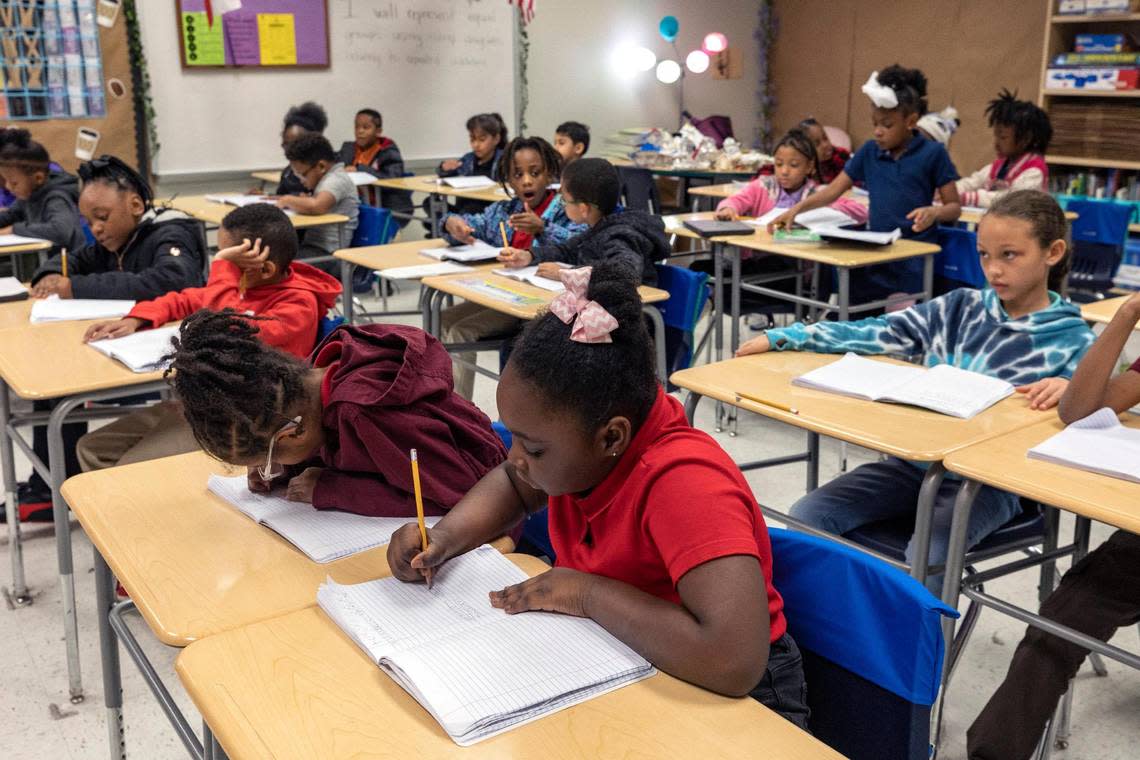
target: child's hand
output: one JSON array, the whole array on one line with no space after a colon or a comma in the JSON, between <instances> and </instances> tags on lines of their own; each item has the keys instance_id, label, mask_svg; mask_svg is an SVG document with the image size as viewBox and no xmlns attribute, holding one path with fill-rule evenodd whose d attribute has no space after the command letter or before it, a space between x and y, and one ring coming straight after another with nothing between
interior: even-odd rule
<instances>
[{"instance_id":1,"label":"child's hand","mask_svg":"<svg viewBox=\"0 0 1140 760\"><path fill-rule=\"evenodd\" d=\"M323 468L315 467L308 467L300 474L290 479L287 485L285 496L287 500L297 502L311 504L315 487Z\"/></svg>"},{"instance_id":2,"label":"child's hand","mask_svg":"<svg viewBox=\"0 0 1140 760\"><path fill-rule=\"evenodd\" d=\"M715 219L722 221L736 221L739 217L737 210L730 206L723 206L725 207L718 208L715 213Z\"/></svg>"},{"instance_id":3,"label":"child's hand","mask_svg":"<svg viewBox=\"0 0 1140 760\"><path fill-rule=\"evenodd\" d=\"M529 266L533 260L533 253L529 250L507 247L502 249L498 255L498 260L503 263L509 268L523 268Z\"/></svg>"},{"instance_id":4,"label":"child's hand","mask_svg":"<svg viewBox=\"0 0 1140 760\"><path fill-rule=\"evenodd\" d=\"M247 470L247 487L251 492L260 493L267 493L271 491L273 486L273 479L265 479L261 477L258 467L249 467Z\"/></svg>"},{"instance_id":5,"label":"child's hand","mask_svg":"<svg viewBox=\"0 0 1140 760\"><path fill-rule=\"evenodd\" d=\"M13 234L13 225L8 225L8 226L0 228L0 234Z\"/></svg>"},{"instance_id":6,"label":"child's hand","mask_svg":"<svg viewBox=\"0 0 1140 760\"><path fill-rule=\"evenodd\" d=\"M1123 318L1127 319L1134 324L1140 320L1140 290L1130 296L1121 306L1118 313L1122 313Z\"/></svg>"},{"instance_id":7,"label":"child's hand","mask_svg":"<svg viewBox=\"0 0 1140 760\"><path fill-rule=\"evenodd\" d=\"M565 568L554 568L539 575L499 591L489 592L490 605L511 614L534 610L541 610L588 618L588 599L597 582L597 576Z\"/></svg>"},{"instance_id":8,"label":"child's hand","mask_svg":"<svg viewBox=\"0 0 1140 760\"><path fill-rule=\"evenodd\" d=\"M291 209L295 208L296 196L284 195L286 196L268 196L266 200L269 202L274 202L280 209Z\"/></svg>"},{"instance_id":9,"label":"child's hand","mask_svg":"<svg viewBox=\"0 0 1140 760\"><path fill-rule=\"evenodd\" d=\"M427 551L422 550L421 537L417 523L413 522L404 525L392 535L387 552L387 559L392 575L404 582L418 582L425 581L430 588L436 569L452 555L448 547L450 541L446 533L437 528L426 528L429 543Z\"/></svg>"},{"instance_id":10,"label":"child's hand","mask_svg":"<svg viewBox=\"0 0 1140 760\"><path fill-rule=\"evenodd\" d=\"M216 258L229 261L239 267L243 272L247 270L259 270L270 254L270 247L262 244L261 238L257 238L252 244L249 239L243 239L241 244L217 251Z\"/></svg>"},{"instance_id":11,"label":"child's hand","mask_svg":"<svg viewBox=\"0 0 1140 760\"><path fill-rule=\"evenodd\" d=\"M795 208L793 207L779 216L768 224L767 232L772 233L778 229L791 229L796 216Z\"/></svg>"},{"instance_id":12,"label":"child's hand","mask_svg":"<svg viewBox=\"0 0 1140 760\"><path fill-rule=\"evenodd\" d=\"M933 206L916 208L907 214L906 218L912 221L912 230L917 233L925 230L933 225L937 222L937 208Z\"/></svg>"},{"instance_id":13,"label":"child's hand","mask_svg":"<svg viewBox=\"0 0 1140 760\"><path fill-rule=\"evenodd\" d=\"M734 355L740 357L753 354L758 354L767 352L771 349L769 337L765 333L741 344Z\"/></svg>"},{"instance_id":14,"label":"child's hand","mask_svg":"<svg viewBox=\"0 0 1140 760\"><path fill-rule=\"evenodd\" d=\"M446 160L441 163L440 168L444 171L454 171L460 168L461 164L461 161L454 159L449 159L451 160Z\"/></svg>"},{"instance_id":15,"label":"child's hand","mask_svg":"<svg viewBox=\"0 0 1140 760\"><path fill-rule=\"evenodd\" d=\"M545 228L545 222L524 203L525 212L512 214L509 218L509 225L513 228L536 237L540 236Z\"/></svg>"},{"instance_id":16,"label":"child's hand","mask_svg":"<svg viewBox=\"0 0 1140 760\"><path fill-rule=\"evenodd\" d=\"M1047 410L1056 407L1069 384L1069 379L1055 377L1043 379L1027 385L1017 387L1016 392L1025 395L1031 409L1038 410Z\"/></svg>"},{"instance_id":17,"label":"child's hand","mask_svg":"<svg viewBox=\"0 0 1140 760\"><path fill-rule=\"evenodd\" d=\"M49 274L38 281L31 291L32 298L46 298L52 295L57 295L61 298L72 298L70 279L58 274Z\"/></svg>"},{"instance_id":18,"label":"child's hand","mask_svg":"<svg viewBox=\"0 0 1140 760\"><path fill-rule=\"evenodd\" d=\"M461 216L449 216L444 225L446 231L454 238L465 244L472 244L476 241L473 235L473 229Z\"/></svg>"},{"instance_id":19,"label":"child's hand","mask_svg":"<svg viewBox=\"0 0 1140 760\"><path fill-rule=\"evenodd\" d=\"M565 269L554 262L543 262L538 265L536 273L538 276L561 282L561 273Z\"/></svg>"},{"instance_id":20,"label":"child's hand","mask_svg":"<svg viewBox=\"0 0 1140 760\"><path fill-rule=\"evenodd\" d=\"M121 337L132 334L142 327L146 323L142 319L131 317L125 317L119 320L99 322L89 327L82 338L84 342Z\"/></svg>"}]
</instances>

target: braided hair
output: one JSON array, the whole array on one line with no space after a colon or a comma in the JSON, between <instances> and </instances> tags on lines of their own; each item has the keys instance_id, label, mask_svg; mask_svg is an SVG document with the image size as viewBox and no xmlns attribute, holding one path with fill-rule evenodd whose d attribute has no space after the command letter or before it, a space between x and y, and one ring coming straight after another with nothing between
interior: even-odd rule
<instances>
[{"instance_id":1,"label":"braided hair","mask_svg":"<svg viewBox=\"0 0 1140 760\"><path fill-rule=\"evenodd\" d=\"M467 132L473 132L477 129L489 135L498 137L496 149L503 149L508 143L508 129L501 115L496 113L487 113L477 114L469 118L466 123Z\"/></svg>"},{"instance_id":2,"label":"braided hair","mask_svg":"<svg viewBox=\"0 0 1140 760\"><path fill-rule=\"evenodd\" d=\"M804 129L796 127L789 130L776 144L773 149L773 154L781 147L788 146L801 154L811 163L807 178L819 181L820 177L819 163L814 143Z\"/></svg>"},{"instance_id":3,"label":"braided hair","mask_svg":"<svg viewBox=\"0 0 1140 760\"><path fill-rule=\"evenodd\" d=\"M562 158L556 149L544 138L535 136L527 137L520 136L510 141L507 145L500 160L494 170L494 179L506 188L509 181L512 163L516 154L523 150L530 149L538 153L544 167L551 178L558 178L562 169Z\"/></svg>"},{"instance_id":4,"label":"braided hair","mask_svg":"<svg viewBox=\"0 0 1140 760\"><path fill-rule=\"evenodd\" d=\"M4 129L3 137L0 141L0 164L5 166L16 167L28 172L47 171L50 161L50 157L44 146L33 140L29 131L25 129L15 128Z\"/></svg>"},{"instance_id":5,"label":"braided hair","mask_svg":"<svg viewBox=\"0 0 1140 760\"><path fill-rule=\"evenodd\" d=\"M153 195L149 184L137 171L115 156L104 155L79 165L78 175L85 186L94 183L107 184L122 191L133 192L139 196L146 208L151 208L153 203Z\"/></svg>"},{"instance_id":6,"label":"braided hair","mask_svg":"<svg viewBox=\"0 0 1140 760\"><path fill-rule=\"evenodd\" d=\"M1017 99L1017 92L1011 93L1004 87L997 97L990 101L985 110L989 126L1001 125L1013 128L1017 145L1024 145L1026 151L1036 153L1046 153L1053 131L1047 113L1030 101Z\"/></svg>"},{"instance_id":7,"label":"braided hair","mask_svg":"<svg viewBox=\"0 0 1140 760\"><path fill-rule=\"evenodd\" d=\"M246 316L228 308L219 312L201 310L185 318L174 341L174 350L163 360L171 362L163 375L179 401L197 442L208 454L223 461L245 461L266 454L272 437L289 419L284 412L306 398L304 380L309 367L298 358L269 346L257 338L259 317Z\"/></svg>"},{"instance_id":8,"label":"braided hair","mask_svg":"<svg viewBox=\"0 0 1140 760\"><path fill-rule=\"evenodd\" d=\"M616 415L628 418L636 431L646 419L656 399L658 389L652 343L642 315L637 283L625 269L609 262L593 267L587 298L597 302L617 320L618 326L611 334L612 343L586 344L569 340L572 325L564 324L559 317L549 311L526 325L511 354L509 364L519 376L540 390L550 402L576 415L584 431L591 434Z\"/></svg>"},{"instance_id":9,"label":"braided hair","mask_svg":"<svg viewBox=\"0 0 1140 760\"><path fill-rule=\"evenodd\" d=\"M895 91L898 101L897 108L905 114L913 113L921 116L929 110L927 100L927 80L925 76L920 70L905 68L896 63L879 72L878 77L879 82Z\"/></svg>"}]
</instances>

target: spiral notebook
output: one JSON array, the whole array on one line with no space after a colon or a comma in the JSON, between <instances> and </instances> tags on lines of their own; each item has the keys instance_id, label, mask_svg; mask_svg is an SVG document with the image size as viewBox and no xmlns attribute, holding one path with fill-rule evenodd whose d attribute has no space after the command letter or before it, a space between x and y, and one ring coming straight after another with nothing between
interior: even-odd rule
<instances>
[{"instance_id":1,"label":"spiral notebook","mask_svg":"<svg viewBox=\"0 0 1140 760\"><path fill-rule=\"evenodd\" d=\"M292 502L277 494L256 493L249 491L246 476L224 477L212 474L208 482L209 490L258 523L276 532L315 562L323 564L387 544L395 530L409 522L409 518L392 518L368 516L333 510L318 510L310 504ZM439 517L428 517L425 522L429 527L438 521Z\"/></svg>"},{"instance_id":2,"label":"spiral notebook","mask_svg":"<svg viewBox=\"0 0 1140 760\"><path fill-rule=\"evenodd\" d=\"M1134 482L1140 482L1140 429L1125 427L1111 408L1103 408L1090 415L1069 425L1063 430L1028 451L1027 457Z\"/></svg>"},{"instance_id":3,"label":"spiral notebook","mask_svg":"<svg viewBox=\"0 0 1140 760\"><path fill-rule=\"evenodd\" d=\"M329 580L318 589L317 604L379 667L426 709L457 744L466 746L650 676L657 672L647 661L590 619L540 612L509 615L489 605L488 593L525 580L527 575L492 547L485 545L442 565L431 588L388 578L355 585L341 585Z\"/></svg>"}]
</instances>

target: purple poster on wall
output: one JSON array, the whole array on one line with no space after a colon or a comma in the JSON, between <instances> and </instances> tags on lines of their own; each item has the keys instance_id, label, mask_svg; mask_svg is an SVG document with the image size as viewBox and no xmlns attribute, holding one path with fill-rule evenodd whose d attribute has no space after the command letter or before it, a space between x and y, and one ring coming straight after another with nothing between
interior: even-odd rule
<instances>
[{"instance_id":1,"label":"purple poster on wall","mask_svg":"<svg viewBox=\"0 0 1140 760\"><path fill-rule=\"evenodd\" d=\"M185 66L274 66L278 65L327 66L329 61L326 0L242 0L240 9L219 13L228 4L212 0L212 24L206 13L206 0L179 0L179 11L183 61Z\"/></svg>"}]
</instances>

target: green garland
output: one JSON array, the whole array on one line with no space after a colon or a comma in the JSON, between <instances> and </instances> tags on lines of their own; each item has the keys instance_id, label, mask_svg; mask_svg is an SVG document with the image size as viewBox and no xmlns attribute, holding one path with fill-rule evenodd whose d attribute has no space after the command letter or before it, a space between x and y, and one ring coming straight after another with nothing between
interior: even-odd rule
<instances>
[{"instance_id":1,"label":"green garland","mask_svg":"<svg viewBox=\"0 0 1140 760\"><path fill-rule=\"evenodd\" d=\"M518 80L516 84L518 95L518 112L519 134L526 134L527 130L526 114L529 101L527 72L530 43L526 25L523 21L521 8L517 17L518 33Z\"/></svg>"},{"instance_id":2,"label":"green garland","mask_svg":"<svg viewBox=\"0 0 1140 760\"><path fill-rule=\"evenodd\" d=\"M758 88L756 93L758 125L756 131L756 143L762 150L770 151L775 138L773 120L776 102L770 69L771 49L776 39L778 31L778 20L775 13L773 0L759 0L757 24L753 37L757 44L758 67L759 71Z\"/></svg>"},{"instance_id":3,"label":"green garland","mask_svg":"<svg viewBox=\"0 0 1140 760\"><path fill-rule=\"evenodd\" d=\"M149 159L153 159L160 147L155 119L156 115L151 94L151 84L145 54L142 43L135 0L123 0L122 9L126 23L128 45L131 65L133 102L136 122L136 137L138 141L139 167L145 176L149 169Z\"/></svg>"}]
</instances>

